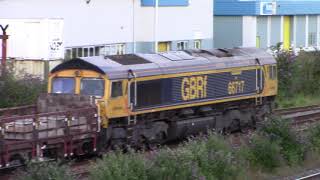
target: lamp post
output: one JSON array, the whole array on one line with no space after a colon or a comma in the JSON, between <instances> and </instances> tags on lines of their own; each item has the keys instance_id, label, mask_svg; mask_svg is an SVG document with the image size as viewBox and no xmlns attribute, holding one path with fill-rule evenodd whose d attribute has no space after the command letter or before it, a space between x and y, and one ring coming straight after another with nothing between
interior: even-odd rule
<instances>
[{"instance_id":1,"label":"lamp post","mask_svg":"<svg viewBox=\"0 0 320 180\"><path fill-rule=\"evenodd\" d=\"M136 53L136 46L135 31L135 0L132 0L132 33L133 49L133 53Z\"/></svg>"},{"instance_id":2,"label":"lamp post","mask_svg":"<svg viewBox=\"0 0 320 180\"><path fill-rule=\"evenodd\" d=\"M0 35L0 39L2 39L2 57L1 64L2 68L1 71L2 69L2 74L4 73L6 65L7 51L7 40L9 36L7 35L6 31L9 26L9 25L4 26L4 28L1 24L0 27L2 31L2 35Z\"/></svg>"},{"instance_id":3,"label":"lamp post","mask_svg":"<svg viewBox=\"0 0 320 180\"><path fill-rule=\"evenodd\" d=\"M157 53L158 53L158 39L157 35L158 31L157 33L158 25L158 14L159 4L159 0L155 0L155 6L154 11L155 9L154 16L154 52Z\"/></svg>"}]
</instances>

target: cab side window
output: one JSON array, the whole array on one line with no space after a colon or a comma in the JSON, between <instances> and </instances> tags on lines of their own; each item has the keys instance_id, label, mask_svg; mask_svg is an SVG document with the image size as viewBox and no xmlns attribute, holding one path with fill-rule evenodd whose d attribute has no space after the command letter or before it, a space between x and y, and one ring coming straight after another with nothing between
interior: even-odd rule
<instances>
[{"instance_id":1,"label":"cab side window","mask_svg":"<svg viewBox=\"0 0 320 180\"><path fill-rule=\"evenodd\" d=\"M115 81L117 82L112 82L112 86L111 89L112 87L111 93L111 97L113 98L118 97L123 95L122 86L122 81Z\"/></svg>"},{"instance_id":2,"label":"cab side window","mask_svg":"<svg viewBox=\"0 0 320 180\"><path fill-rule=\"evenodd\" d=\"M277 66L276 65L273 65L269 66L269 75L270 79L276 79L277 75Z\"/></svg>"}]
</instances>

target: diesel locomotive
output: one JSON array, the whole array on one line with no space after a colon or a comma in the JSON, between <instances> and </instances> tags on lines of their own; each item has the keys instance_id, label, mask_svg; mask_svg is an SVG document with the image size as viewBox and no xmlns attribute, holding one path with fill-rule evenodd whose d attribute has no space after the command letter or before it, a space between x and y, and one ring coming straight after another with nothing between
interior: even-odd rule
<instances>
[{"instance_id":1,"label":"diesel locomotive","mask_svg":"<svg viewBox=\"0 0 320 180\"><path fill-rule=\"evenodd\" d=\"M215 129L224 132L229 132L252 126L263 119L271 111L274 99L277 93L277 77L276 62L274 58L262 50L254 48L236 48L232 49L192 50L151 54L137 54L91 57L71 60L59 65L50 72L49 80L48 93L76 94L94 96L97 100L98 112L101 124L100 142L104 147L116 146L128 144L133 145L139 145L143 143L161 143L211 129Z\"/></svg>"},{"instance_id":2,"label":"diesel locomotive","mask_svg":"<svg viewBox=\"0 0 320 180\"><path fill-rule=\"evenodd\" d=\"M0 168L23 164L25 161L41 157L58 158L91 153L99 153L112 148L128 146L137 147L150 146L181 138L211 129L221 132L227 133L249 127L254 127L256 123L263 120L272 110L274 100L277 93L277 65L273 56L258 48L234 48L232 49L192 50L168 52L153 54L134 54L77 58L64 62L51 70L48 80L48 93L39 97L36 105L0 110Z\"/></svg>"}]
</instances>

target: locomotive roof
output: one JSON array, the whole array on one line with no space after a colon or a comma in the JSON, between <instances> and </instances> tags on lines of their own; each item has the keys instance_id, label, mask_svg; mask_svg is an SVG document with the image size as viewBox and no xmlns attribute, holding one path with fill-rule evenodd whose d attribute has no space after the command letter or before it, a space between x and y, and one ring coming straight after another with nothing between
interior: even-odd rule
<instances>
[{"instance_id":1,"label":"locomotive roof","mask_svg":"<svg viewBox=\"0 0 320 180\"><path fill-rule=\"evenodd\" d=\"M231 49L196 50L177 51L153 54L132 54L108 56L98 56L72 59L61 64L54 68L51 73L69 69L81 69L92 70L106 75L112 80L128 78L129 71L135 73L136 77L141 77L166 74L171 74L189 72L203 71L229 68L240 67L253 66L269 64L275 64L276 62L272 56L263 50L255 48L235 48Z\"/></svg>"}]
</instances>

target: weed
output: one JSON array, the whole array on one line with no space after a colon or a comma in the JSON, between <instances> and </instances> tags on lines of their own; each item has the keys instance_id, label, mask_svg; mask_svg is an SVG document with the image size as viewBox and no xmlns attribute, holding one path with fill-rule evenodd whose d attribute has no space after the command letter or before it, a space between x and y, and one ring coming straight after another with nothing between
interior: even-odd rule
<instances>
[{"instance_id":1,"label":"weed","mask_svg":"<svg viewBox=\"0 0 320 180\"><path fill-rule=\"evenodd\" d=\"M303 145L298 141L296 136L292 131L289 126L289 122L279 118L272 118L264 127L263 129L262 129L265 134L271 141L272 142L278 142L281 148L280 152L283 157L286 161L288 165L293 166L291 165L296 165L300 163L304 160L304 155L305 149Z\"/></svg>"},{"instance_id":2,"label":"weed","mask_svg":"<svg viewBox=\"0 0 320 180\"><path fill-rule=\"evenodd\" d=\"M47 163L32 163L27 166L27 170L23 172L20 173L17 179L24 180L72 180L77 178L73 175L72 175L71 171L68 165L61 164L60 162L51 162Z\"/></svg>"}]
</instances>

